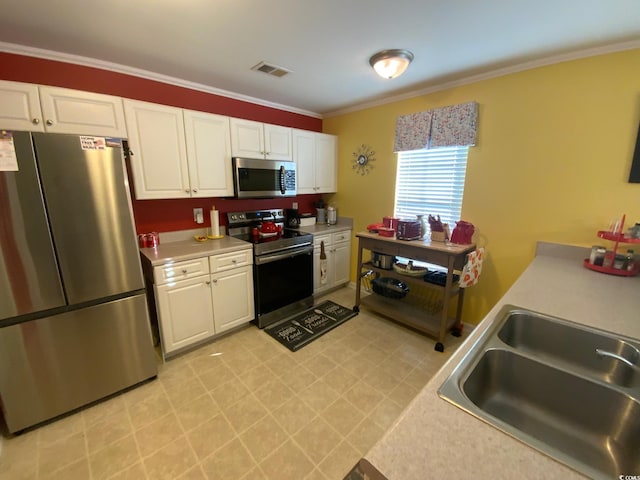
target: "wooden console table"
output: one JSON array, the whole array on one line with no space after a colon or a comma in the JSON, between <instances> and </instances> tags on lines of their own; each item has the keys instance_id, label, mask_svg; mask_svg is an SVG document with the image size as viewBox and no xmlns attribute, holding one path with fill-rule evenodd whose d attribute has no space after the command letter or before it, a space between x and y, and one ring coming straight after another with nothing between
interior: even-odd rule
<instances>
[{"instance_id":1,"label":"wooden console table","mask_svg":"<svg viewBox=\"0 0 640 480\"><path fill-rule=\"evenodd\" d=\"M452 329L459 334L461 330L461 318L464 295L464 290L453 282L454 271L459 271L464 267L468 254L476 249L475 245L459 245L441 242L432 242L428 240L398 240L393 237L383 237L373 233L361 232L356 235L358 239L356 298L354 311L358 311L361 304L390 318L427 334L437 339L435 350L444 351L443 341L448 330ZM443 305L439 314L433 315L418 307L376 294L372 294L361 298L362 269L375 271L382 276L395 278L409 284L420 285L443 289ZM374 267L370 262L363 263L363 253L365 249L372 252L403 257L444 267L446 271L446 281L444 286L425 282L421 277L415 278L389 270ZM449 299L458 294L457 310L454 318L449 318Z\"/></svg>"}]
</instances>

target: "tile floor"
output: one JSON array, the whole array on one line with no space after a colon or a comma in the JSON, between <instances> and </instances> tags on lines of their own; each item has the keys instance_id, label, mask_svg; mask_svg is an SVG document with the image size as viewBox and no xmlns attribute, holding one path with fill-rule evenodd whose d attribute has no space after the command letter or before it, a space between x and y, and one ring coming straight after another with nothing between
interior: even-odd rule
<instances>
[{"instance_id":1,"label":"tile floor","mask_svg":"<svg viewBox=\"0 0 640 480\"><path fill-rule=\"evenodd\" d=\"M291 352L254 326L250 326L161 365L157 380L17 437L0 439L0 480L38 479L91 480L114 479L189 479L217 479L340 480L393 423L404 408L460 343L462 339L447 337L445 354L435 352L433 340L363 309L359 315L297 352ZM345 288L318 300L330 299L348 307L353 306L355 291Z\"/></svg>"}]
</instances>

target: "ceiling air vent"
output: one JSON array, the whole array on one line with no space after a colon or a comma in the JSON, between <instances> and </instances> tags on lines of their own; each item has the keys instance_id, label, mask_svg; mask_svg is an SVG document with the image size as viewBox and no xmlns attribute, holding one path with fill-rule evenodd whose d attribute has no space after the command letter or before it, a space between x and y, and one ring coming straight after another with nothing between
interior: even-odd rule
<instances>
[{"instance_id":1,"label":"ceiling air vent","mask_svg":"<svg viewBox=\"0 0 640 480\"><path fill-rule=\"evenodd\" d=\"M264 62L261 62L251 68L253 70L263 72L276 77L282 77L292 72L291 71L279 66L268 64Z\"/></svg>"}]
</instances>

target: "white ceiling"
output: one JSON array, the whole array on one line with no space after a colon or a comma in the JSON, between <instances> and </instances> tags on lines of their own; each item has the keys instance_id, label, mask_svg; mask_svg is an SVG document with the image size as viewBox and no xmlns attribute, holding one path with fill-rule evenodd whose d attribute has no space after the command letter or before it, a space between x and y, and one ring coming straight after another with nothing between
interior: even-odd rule
<instances>
[{"instance_id":1,"label":"white ceiling","mask_svg":"<svg viewBox=\"0 0 640 480\"><path fill-rule=\"evenodd\" d=\"M451 82L555 59L640 46L640 0L387 0L48 0L2 0L0 20L0 40L4 51L15 51L17 45L95 59L131 69L138 69L258 99L296 111L324 116L389 97L403 96ZM367 63L370 56L378 50L402 47L414 52L415 58L405 75L389 81L378 77ZM293 71L281 79L249 69L262 60Z\"/></svg>"}]
</instances>

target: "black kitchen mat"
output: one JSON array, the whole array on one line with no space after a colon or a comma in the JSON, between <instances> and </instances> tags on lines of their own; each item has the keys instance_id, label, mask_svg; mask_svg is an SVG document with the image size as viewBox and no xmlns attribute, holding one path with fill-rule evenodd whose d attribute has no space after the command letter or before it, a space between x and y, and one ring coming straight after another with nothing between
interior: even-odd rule
<instances>
[{"instance_id":1,"label":"black kitchen mat","mask_svg":"<svg viewBox=\"0 0 640 480\"><path fill-rule=\"evenodd\" d=\"M264 331L289 349L294 352L358 314L352 310L330 301L326 301L303 312L264 329Z\"/></svg>"}]
</instances>

